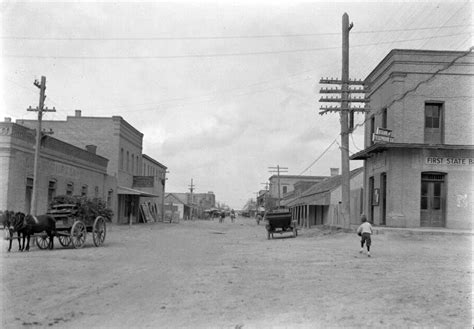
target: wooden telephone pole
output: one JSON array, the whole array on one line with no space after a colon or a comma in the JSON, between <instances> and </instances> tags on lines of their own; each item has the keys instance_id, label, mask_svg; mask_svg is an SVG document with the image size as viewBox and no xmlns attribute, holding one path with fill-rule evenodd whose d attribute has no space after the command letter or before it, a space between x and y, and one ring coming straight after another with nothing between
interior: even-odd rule
<instances>
[{"instance_id":1,"label":"wooden telephone pole","mask_svg":"<svg viewBox=\"0 0 474 329\"><path fill-rule=\"evenodd\" d=\"M342 180L341 184L342 194L342 207L343 227L350 228L350 176L349 153L349 135L352 131L354 126L354 112L360 112L364 113L369 109L366 107L351 107L349 103L358 102L367 104L368 100L365 96L361 97L351 97L350 94L365 94L367 90L363 88L353 89L348 87L355 85L364 86L363 80L349 80L349 32L353 26L352 22L349 25L349 17L345 12L342 18L342 73L341 80L328 78L319 80L321 84L333 84L340 85L341 89L335 88L324 88L319 91L323 94L340 94L340 97L321 97L320 102L333 102L340 103L340 107L336 106L322 106L320 113L322 115L331 112L340 112L341 134L341 172Z\"/></svg>"},{"instance_id":2,"label":"wooden telephone pole","mask_svg":"<svg viewBox=\"0 0 474 329\"><path fill-rule=\"evenodd\" d=\"M278 165L275 167L268 167L270 173L277 173L278 191L278 201L277 206L278 204L278 210L280 207L281 194L280 191L280 173L288 172L288 167L282 167Z\"/></svg>"},{"instance_id":3,"label":"wooden telephone pole","mask_svg":"<svg viewBox=\"0 0 474 329\"><path fill-rule=\"evenodd\" d=\"M190 197L191 201L190 199L191 211L190 218L192 221L193 217L194 208L193 201L193 193L195 185L193 183L193 179L191 179L191 184L189 186L190 193Z\"/></svg>"},{"instance_id":4,"label":"wooden telephone pole","mask_svg":"<svg viewBox=\"0 0 474 329\"><path fill-rule=\"evenodd\" d=\"M39 104L38 108L33 108L30 106L26 111L31 111L38 112L38 118L36 134L36 140L34 162L33 185L32 198L31 202L30 213L37 216L37 193L39 181L38 173L39 171L40 149L42 136L42 120L43 112L56 112L55 108L52 109L44 108L44 101L46 98L45 92L46 88L46 77L42 75L41 79L41 83L37 80L34 81L34 85L40 89Z\"/></svg>"}]
</instances>

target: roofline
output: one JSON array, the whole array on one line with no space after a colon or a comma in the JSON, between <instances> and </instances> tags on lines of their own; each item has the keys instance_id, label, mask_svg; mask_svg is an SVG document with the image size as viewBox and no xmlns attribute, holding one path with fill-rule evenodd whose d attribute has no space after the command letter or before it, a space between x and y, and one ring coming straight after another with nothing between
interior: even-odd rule
<instances>
[{"instance_id":1,"label":"roofline","mask_svg":"<svg viewBox=\"0 0 474 329\"><path fill-rule=\"evenodd\" d=\"M340 186L342 185L342 183L335 186L333 188L329 188L325 190L319 191L315 191L314 193L310 193L306 194L304 191L301 195L301 197L305 197L318 194L329 192L331 192L336 189ZM350 171L349 179L351 179L358 174L364 171L364 167L359 167ZM341 175L336 175L328 178L325 182L330 181L328 180L335 179L343 176ZM315 186L311 187L307 190L305 191L309 191L311 188L315 188L313 187ZM314 185L317 186L318 184Z\"/></svg>"},{"instance_id":2,"label":"roofline","mask_svg":"<svg viewBox=\"0 0 474 329\"><path fill-rule=\"evenodd\" d=\"M144 134L137 129L129 123L121 116L104 117L88 116L83 116L67 115L66 120L42 120L45 122L62 122L66 123L70 118L73 119L90 119L111 120L113 121L118 120L118 121L137 133L143 138ZM33 122L38 121L35 119L16 119L16 122L20 121L29 122Z\"/></svg>"},{"instance_id":3,"label":"roofline","mask_svg":"<svg viewBox=\"0 0 474 329\"><path fill-rule=\"evenodd\" d=\"M293 178L310 179L324 179L329 177L331 176L313 176L295 175L279 175L280 178ZM269 180L274 177L278 177L278 175L274 175L270 176Z\"/></svg>"},{"instance_id":4,"label":"roofline","mask_svg":"<svg viewBox=\"0 0 474 329\"><path fill-rule=\"evenodd\" d=\"M392 49L379 63L367 76L364 80L365 83L384 65L395 55L401 53L405 54L409 53L414 54L421 54L423 53L428 55L429 54L450 54L454 55L457 54L462 55L460 54L466 53L466 55L471 52L471 50L467 51L462 51L440 50L432 50L412 49Z\"/></svg>"},{"instance_id":5,"label":"roofline","mask_svg":"<svg viewBox=\"0 0 474 329\"><path fill-rule=\"evenodd\" d=\"M169 169L167 167L156 160L145 154L142 154L142 157L146 159L151 162L152 162L161 167L165 169Z\"/></svg>"}]
</instances>

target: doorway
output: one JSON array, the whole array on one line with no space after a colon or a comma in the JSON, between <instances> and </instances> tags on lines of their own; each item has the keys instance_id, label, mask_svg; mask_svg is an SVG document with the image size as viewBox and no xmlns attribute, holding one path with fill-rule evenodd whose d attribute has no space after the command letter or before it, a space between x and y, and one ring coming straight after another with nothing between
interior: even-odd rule
<instances>
[{"instance_id":1,"label":"doorway","mask_svg":"<svg viewBox=\"0 0 474 329\"><path fill-rule=\"evenodd\" d=\"M387 185L387 174L382 172L381 177L381 210L380 225L386 225L386 209L387 209L386 205Z\"/></svg>"},{"instance_id":2,"label":"doorway","mask_svg":"<svg viewBox=\"0 0 474 329\"><path fill-rule=\"evenodd\" d=\"M445 179L446 175L443 173L422 173L421 182L421 193L420 216L420 226L425 227L445 227L445 200L446 196Z\"/></svg>"}]
</instances>

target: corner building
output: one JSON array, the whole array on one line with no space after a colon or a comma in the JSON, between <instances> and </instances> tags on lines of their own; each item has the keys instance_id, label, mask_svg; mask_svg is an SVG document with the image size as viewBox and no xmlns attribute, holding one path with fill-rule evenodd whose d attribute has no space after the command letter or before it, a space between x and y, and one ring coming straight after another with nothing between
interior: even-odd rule
<instances>
[{"instance_id":1,"label":"corner building","mask_svg":"<svg viewBox=\"0 0 474 329\"><path fill-rule=\"evenodd\" d=\"M474 163L472 93L474 64L472 52L409 50L396 50L391 51L364 80L369 89L370 111L365 118L365 144L363 150L351 156L351 160L364 160L364 170L365 212L374 224L395 227L442 227L456 229L471 229L473 209L473 173Z\"/></svg>"}]
</instances>

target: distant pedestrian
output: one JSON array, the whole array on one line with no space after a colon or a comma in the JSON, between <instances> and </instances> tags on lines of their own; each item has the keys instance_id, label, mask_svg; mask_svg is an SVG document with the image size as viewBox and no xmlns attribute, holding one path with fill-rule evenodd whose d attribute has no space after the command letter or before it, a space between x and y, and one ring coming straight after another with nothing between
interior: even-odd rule
<instances>
[{"instance_id":1,"label":"distant pedestrian","mask_svg":"<svg viewBox=\"0 0 474 329\"><path fill-rule=\"evenodd\" d=\"M363 214L361 217L362 224L358 227L357 232L358 235L361 236L361 248L359 252L363 253L364 242L366 244L367 252L367 256L371 258L370 252L371 240L371 236L373 232L371 224L367 221L367 217Z\"/></svg>"},{"instance_id":2,"label":"distant pedestrian","mask_svg":"<svg viewBox=\"0 0 474 329\"><path fill-rule=\"evenodd\" d=\"M225 218L225 213L223 210L220 215L219 223L223 223L223 222Z\"/></svg>"}]
</instances>

